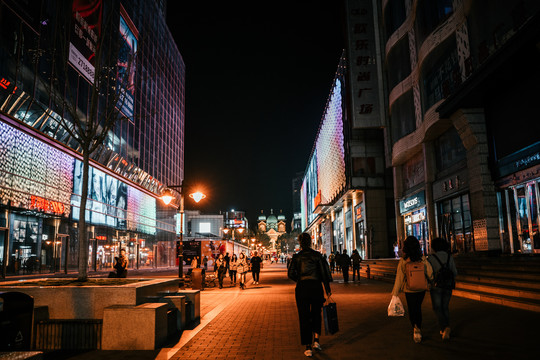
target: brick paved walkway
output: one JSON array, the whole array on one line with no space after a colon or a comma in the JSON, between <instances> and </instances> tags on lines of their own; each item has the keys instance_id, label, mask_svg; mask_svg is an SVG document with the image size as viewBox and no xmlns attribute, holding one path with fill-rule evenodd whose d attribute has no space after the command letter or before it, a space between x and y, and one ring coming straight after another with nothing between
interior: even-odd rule
<instances>
[{"instance_id":1,"label":"brick paved walkway","mask_svg":"<svg viewBox=\"0 0 540 360\"><path fill-rule=\"evenodd\" d=\"M451 341L443 342L440 338L428 294L423 306L424 320L423 330L424 340L422 344L414 344L408 318L388 318L385 312L390 298L391 284L363 279L361 283L343 284L340 277L336 276L332 287L340 318L340 332L332 336L321 336L323 351L315 353L314 358L327 359L530 359L539 353L537 346L540 341L540 334L537 329L540 321L540 314L459 298L452 298L451 311L453 334ZM172 350L166 358L177 359L305 359L300 341L297 314L294 299L294 284L286 279L285 265L272 265L262 270L260 285L251 285L245 292L236 288L208 289L202 292L203 322L188 341L184 341L181 348ZM211 319L205 323L204 318L209 315ZM163 358L164 348L159 358Z\"/></svg>"}]
</instances>

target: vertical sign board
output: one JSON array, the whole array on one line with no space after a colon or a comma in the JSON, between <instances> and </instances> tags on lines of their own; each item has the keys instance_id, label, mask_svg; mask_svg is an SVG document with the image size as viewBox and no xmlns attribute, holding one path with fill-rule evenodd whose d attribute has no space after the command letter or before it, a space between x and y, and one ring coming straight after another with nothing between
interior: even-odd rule
<instances>
[{"instance_id":1,"label":"vertical sign board","mask_svg":"<svg viewBox=\"0 0 540 360\"><path fill-rule=\"evenodd\" d=\"M102 18L102 0L74 0L72 6L72 29L69 47L69 61L90 83L94 82L95 69L94 64L98 39L100 35Z\"/></svg>"},{"instance_id":2,"label":"vertical sign board","mask_svg":"<svg viewBox=\"0 0 540 360\"><path fill-rule=\"evenodd\" d=\"M120 44L117 68L117 77L118 91L120 92L117 106L124 115L132 121L134 121L134 101L135 79L135 59L138 43L138 32L131 20L122 6L120 8L120 21L119 26Z\"/></svg>"},{"instance_id":3,"label":"vertical sign board","mask_svg":"<svg viewBox=\"0 0 540 360\"><path fill-rule=\"evenodd\" d=\"M348 45L348 53L351 96L353 124L353 128L364 128L379 127L383 126L383 120L380 115L378 71L378 63L376 36L375 30L373 5L372 0L347 0L346 5L347 17Z\"/></svg>"}]
</instances>

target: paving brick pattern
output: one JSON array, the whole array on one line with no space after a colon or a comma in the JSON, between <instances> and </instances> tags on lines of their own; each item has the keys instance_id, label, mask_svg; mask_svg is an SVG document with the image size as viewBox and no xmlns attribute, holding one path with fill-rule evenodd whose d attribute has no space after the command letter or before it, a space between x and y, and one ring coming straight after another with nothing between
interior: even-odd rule
<instances>
[{"instance_id":1,"label":"paving brick pattern","mask_svg":"<svg viewBox=\"0 0 540 360\"><path fill-rule=\"evenodd\" d=\"M539 352L540 334L537 329L540 318L539 313L515 309L454 297L451 302L452 340L445 342L441 340L428 293L423 305L424 322L423 329L424 341L420 344L415 344L412 339L412 332L407 318L390 318L386 315L392 284L363 279L360 283L343 284L339 276L334 276L337 281L332 284L333 298L337 302L341 331L334 335L321 337L323 352L315 352L314 359L534 359ZM260 285L252 285L243 292L236 288L208 289L203 291L201 301L206 303L202 312L203 317L223 301L232 301L174 355L171 359L305 359L300 341L297 312L294 300L294 284L287 279L284 265L274 265L263 268Z\"/></svg>"}]
</instances>

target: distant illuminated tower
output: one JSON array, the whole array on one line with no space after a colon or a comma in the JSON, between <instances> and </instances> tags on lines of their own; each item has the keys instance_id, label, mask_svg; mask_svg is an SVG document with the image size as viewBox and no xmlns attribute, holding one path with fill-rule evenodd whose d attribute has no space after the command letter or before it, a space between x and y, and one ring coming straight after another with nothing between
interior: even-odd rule
<instances>
[{"instance_id":1,"label":"distant illuminated tower","mask_svg":"<svg viewBox=\"0 0 540 360\"><path fill-rule=\"evenodd\" d=\"M258 231L265 233L269 236L271 245L271 251L275 251L276 249L275 245L278 237L286 232L286 217L281 213L276 217L273 213L273 209L271 209L271 213L267 218L261 209L261 214L258 218Z\"/></svg>"}]
</instances>

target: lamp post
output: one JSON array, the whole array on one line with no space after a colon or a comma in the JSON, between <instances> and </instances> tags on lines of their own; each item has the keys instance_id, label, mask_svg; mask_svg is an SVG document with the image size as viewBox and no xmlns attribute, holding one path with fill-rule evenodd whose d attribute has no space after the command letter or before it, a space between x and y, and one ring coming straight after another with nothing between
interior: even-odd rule
<instances>
[{"instance_id":1,"label":"lamp post","mask_svg":"<svg viewBox=\"0 0 540 360\"><path fill-rule=\"evenodd\" d=\"M161 198L163 202L167 205L171 202L174 197L172 193L171 189L177 189L178 193L180 194L179 205L177 209L180 216L180 224L179 235L177 243L178 272L178 277L183 279L183 232L184 210L184 196L183 189L185 186L183 182L179 185L168 185L162 194ZM197 203L206 197L206 195L199 191L191 194L188 196L193 199Z\"/></svg>"}]
</instances>

